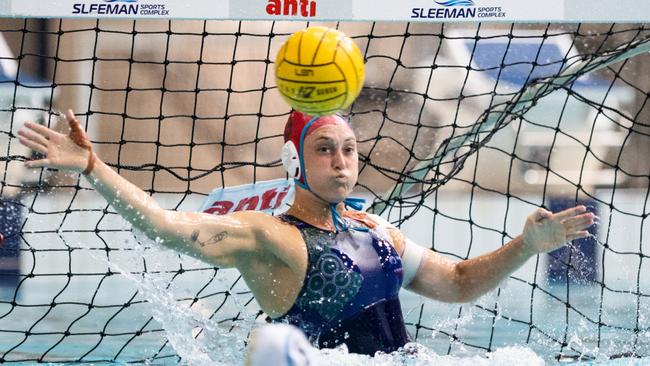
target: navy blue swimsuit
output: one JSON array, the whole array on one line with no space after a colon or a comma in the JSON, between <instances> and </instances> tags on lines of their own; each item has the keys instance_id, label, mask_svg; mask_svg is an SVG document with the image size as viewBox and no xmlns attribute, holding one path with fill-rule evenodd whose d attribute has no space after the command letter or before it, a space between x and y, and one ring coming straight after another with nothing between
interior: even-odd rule
<instances>
[{"instance_id":1,"label":"navy blue swimsuit","mask_svg":"<svg viewBox=\"0 0 650 366\"><path fill-rule=\"evenodd\" d=\"M295 325L303 330L312 343L321 348L332 348L344 343L350 352L373 355L378 351L391 352L401 347L409 341L405 327L398 295L402 281L402 267L400 258L384 233L363 227L355 221L345 219L351 229L336 233L319 229L288 215L280 215L282 220L295 226L300 230L305 241L308 253L308 264L303 286L292 308L284 315L274 320Z\"/></svg>"}]
</instances>

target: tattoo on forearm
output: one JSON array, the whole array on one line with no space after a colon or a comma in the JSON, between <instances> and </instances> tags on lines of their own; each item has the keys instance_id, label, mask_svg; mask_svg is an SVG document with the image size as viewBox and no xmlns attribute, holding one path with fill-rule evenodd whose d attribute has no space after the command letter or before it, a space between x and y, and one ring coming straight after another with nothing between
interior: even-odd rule
<instances>
[{"instance_id":1,"label":"tattoo on forearm","mask_svg":"<svg viewBox=\"0 0 650 366\"><path fill-rule=\"evenodd\" d=\"M204 247L209 245L213 245L217 244L222 241L228 236L228 232L226 231L222 231L211 238L203 242L196 240L201 247ZM196 236L198 240L198 232L196 232ZM194 238L194 232L191 237Z\"/></svg>"},{"instance_id":2,"label":"tattoo on forearm","mask_svg":"<svg viewBox=\"0 0 650 366\"><path fill-rule=\"evenodd\" d=\"M193 242L197 241L199 236L200 232L199 230L194 230L192 233L190 238L192 242Z\"/></svg>"}]
</instances>

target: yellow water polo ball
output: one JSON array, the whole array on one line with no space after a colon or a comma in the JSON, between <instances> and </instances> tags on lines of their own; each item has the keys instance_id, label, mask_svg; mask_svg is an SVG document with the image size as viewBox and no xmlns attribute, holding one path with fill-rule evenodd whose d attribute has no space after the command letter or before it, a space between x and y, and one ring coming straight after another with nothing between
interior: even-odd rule
<instances>
[{"instance_id":1,"label":"yellow water polo ball","mask_svg":"<svg viewBox=\"0 0 650 366\"><path fill-rule=\"evenodd\" d=\"M295 32L283 45L277 55L275 66L276 83L281 94L288 103L295 109L311 115L328 115L348 107L360 93L364 80L364 62L362 54L353 40L340 31L330 28L317 26L308 28Z\"/></svg>"}]
</instances>

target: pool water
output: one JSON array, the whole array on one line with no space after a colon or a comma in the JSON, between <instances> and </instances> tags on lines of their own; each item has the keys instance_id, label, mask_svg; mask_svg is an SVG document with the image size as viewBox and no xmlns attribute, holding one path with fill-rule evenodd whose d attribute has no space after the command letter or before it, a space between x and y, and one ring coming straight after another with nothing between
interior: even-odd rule
<instances>
[{"instance_id":1,"label":"pool water","mask_svg":"<svg viewBox=\"0 0 650 366\"><path fill-rule=\"evenodd\" d=\"M6 288L0 292L0 357L5 363L30 364L41 361L68 364L84 363L117 365L135 362L150 364L230 365L243 363L247 336L251 329L266 322L236 270L217 269L167 250L148 240L134 238L128 225L115 214L106 215L101 211L77 211L67 215L32 215L23 228L25 245L21 261L21 276L18 288ZM372 358L347 354L343 349L321 351L324 362L337 365L503 365L575 363L601 365L650 365L650 359L631 357L650 355L650 337L647 295L650 282L630 259L619 259L609 252L605 257L607 271L601 273L608 288L584 282L548 284L544 278L543 258L532 259L498 288L470 304L445 304L402 291L401 297L407 328L418 343L409 345L407 351ZM463 246L463 234L450 223L438 226L437 235L457 238L453 248L445 248L445 240L438 240L438 250L474 256L499 246L501 237L496 233L476 231L475 235L494 246ZM639 240L628 240L621 236L636 231L625 226L609 242L611 247L621 242L631 247L618 249L623 253L638 251ZM73 209L86 209L105 205L89 192L79 191ZM477 222L492 219L495 203L474 197L474 209L478 212L487 207L485 216L474 215ZM417 242L426 242L427 233L417 236L426 225L413 221L414 228L404 227ZM70 203L58 198L42 203L50 210L67 207ZM514 217L524 217L530 207L511 205L509 209ZM449 206L462 201L449 196ZM198 207L198 203L187 200L189 208ZM438 200L437 206L443 208L448 203ZM430 224L431 218L424 216L422 221Z\"/></svg>"},{"instance_id":2,"label":"pool water","mask_svg":"<svg viewBox=\"0 0 650 366\"><path fill-rule=\"evenodd\" d=\"M90 363L117 365L137 361L153 364L175 364L179 362L191 365L219 364L224 365L241 364L245 350L245 340L251 328L264 323L248 293L235 287L229 297L214 295L214 302L207 298L190 306L191 301L182 301L169 285L169 274L140 275L124 274L133 287L113 288L108 291L117 302L132 298L128 307L107 307L102 310L102 301L94 301L93 316L80 318L80 306L63 301L48 312L42 308L18 308L8 313L6 304L0 306L1 314L9 314L14 329L31 329L32 334L20 346L15 347L25 336L0 332L0 349L5 350L5 360L30 359L25 365L37 361L45 354L44 360L68 363L77 360ZM576 363L590 365L637 365L650 364L650 358L632 358L608 359L613 355L624 355L634 339L623 331L601 329L600 345L596 336L597 329L584 320L565 323L566 306L560 301L550 301L547 297L522 295L516 280L508 280L500 290L488 294L473 304L446 304L424 299L404 291L401 297L410 334L417 335L417 344L409 344L406 351L374 358L348 354L343 350L326 350L322 352L324 362L340 365L519 365L524 363L532 365L553 364L562 356L560 363ZM571 305L578 309L596 304L594 287L570 286ZM614 308L608 308L608 321L622 324L635 306L621 302ZM518 316L532 308L542 312L543 321L534 316L534 328L522 323ZM647 333L636 336L636 349L649 350L650 338ZM557 297L566 292L566 286L549 287ZM237 312L236 321L225 319L219 314ZM218 311L210 304L230 302ZM564 333L568 334L566 347L560 345ZM116 272L128 272L112 264L111 269ZM60 332L67 329L74 335L63 337ZM233 278L216 280L228 284ZM418 322L423 325L419 329L412 325ZM35 323L41 317L48 321ZM89 334L80 334L85 327ZM585 353L580 361L580 351ZM160 252L161 257L170 253ZM4 330L8 325L0 323Z\"/></svg>"}]
</instances>

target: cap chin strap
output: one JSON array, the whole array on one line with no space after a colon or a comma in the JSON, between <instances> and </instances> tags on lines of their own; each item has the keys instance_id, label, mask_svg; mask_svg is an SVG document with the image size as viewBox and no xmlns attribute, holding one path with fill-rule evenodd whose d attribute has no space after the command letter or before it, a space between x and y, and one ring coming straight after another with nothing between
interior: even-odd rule
<instances>
[{"instance_id":1,"label":"cap chin strap","mask_svg":"<svg viewBox=\"0 0 650 366\"><path fill-rule=\"evenodd\" d=\"M350 228L348 224L341 217L335 207L341 202L330 202L324 199L311 190L307 182L306 171L304 168L304 162L303 155L304 141L307 132L311 126L319 117L316 116L311 118L309 122L304 126L301 132L299 144L299 149L298 156L300 164L300 175L294 178L296 185L310 192L323 201L329 204L334 226L336 232L349 230ZM345 207L357 210L362 210L365 199L361 198L349 197L343 200ZM366 231L365 228L354 228L355 230ZM300 181L301 175L304 183Z\"/></svg>"}]
</instances>

